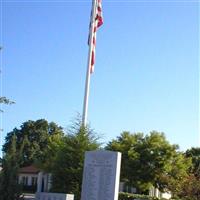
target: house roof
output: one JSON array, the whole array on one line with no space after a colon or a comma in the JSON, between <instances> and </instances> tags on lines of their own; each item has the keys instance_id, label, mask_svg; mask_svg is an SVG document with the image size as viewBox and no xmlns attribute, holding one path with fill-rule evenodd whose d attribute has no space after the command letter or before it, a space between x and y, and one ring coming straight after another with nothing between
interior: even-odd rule
<instances>
[{"instance_id":1,"label":"house roof","mask_svg":"<svg viewBox=\"0 0 200 200\"><path fill-rule=\"evenodd\" d=\"M32 165L31 166L23 167L19 169L19 173L25 173L36 174L40 172L40 171L41 170L36 167Z\"/></svg>"}]
</instances>

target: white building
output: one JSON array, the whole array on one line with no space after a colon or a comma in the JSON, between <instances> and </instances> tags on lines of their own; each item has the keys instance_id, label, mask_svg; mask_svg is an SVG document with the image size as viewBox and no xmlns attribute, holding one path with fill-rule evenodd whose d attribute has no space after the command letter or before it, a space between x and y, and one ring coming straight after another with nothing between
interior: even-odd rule
<instances>
[{"instance_id":1,"label":"white building","mask_svg":"<svg viewBox=\"0 0 200 200\"><path fill-rule=\"evenodd\" d=\"M172 196L170 192L161 192L156 188L152 187L151 189L150 187L149 194L150 196L160 198L170 199Z\"/></svg>"},{"instance_id":2,"label":"white building","mask_svg":"<svg viewBox=\"0 0 200 200\"><path fill-rule=\"evenodd\" d=\"M18 180L23 186L23 190L33 192L39 191L40 192L48 192L51 186L51 179L50 174L42 172L41 170L36 167L32 165L26 167L20 168L19 173Z\"/></svg>"},{"instance_id":3,"label":"white building","mask_svg":"<svg viewBox=\"0 0 200 200\"><path fill-rule=\"evenodd\" d=\"M172 196L170 192L164 192L164 193L159 191L157 188L151 187L149 191L149 196L156 197L160 199L161 198L170 199ZM120 182L119 189L120 192L125 192L135 194L133 193L137 193L137 192L136 188L128 186L123 182Z\"/></svg>"}]
</instances>

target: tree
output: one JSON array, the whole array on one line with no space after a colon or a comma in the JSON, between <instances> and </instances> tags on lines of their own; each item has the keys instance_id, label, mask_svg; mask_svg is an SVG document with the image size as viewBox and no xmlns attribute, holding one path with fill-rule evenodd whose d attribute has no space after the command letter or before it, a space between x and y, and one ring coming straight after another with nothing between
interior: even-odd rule
<instances>
[{"instance_id":1,"label":"tree","mask_svg":"<svg viewBox=\"0 0 200 200\"><path fill-rule=\"evenodd\" d=\"M2 170L0 176L0 200L18 200L23 198L20 198L21 192L21 187L18 182L18 171L19 167L18 163L19 155L17 152L16 145L16 136L13 136L11 139L11 144L9 149L5 156L3 157L2 164L3 169Z\"/></svg>"},{"instance_id":2,"label":"tree","mask_svg":"<svg viewBox=\"0 0 200 200\"><path fill-rule=\"evenodd\" d=\"M85 128L80 121L76 121L68 132L66 136L62 138L62 141L58 140L55 140L50 143L49 147L46 152L46 155L48 155L48 160L42 162L42 164L46 171L49 171L52 175L52 191L54 192L75 193L75 199L79 199L81 190L84 159L85 151L95 150L100 147L100 143L98 143L98 138L93 131L89 127ZM50 153L54 150L53 154Z\"/></svg>"},{"instance_id":3,"label":"tree","mask_svg":"<svg viewBox=\"0 0 200 200\"><path fill-rule=\"evenodd\" d=\"M33 121L29 120L29 121L23 123L20 129L15 128L14 130L7 134L5 141L6 140L5 144L3 145L3 149L4 153L7 153L10 148L11 144L12 138L15 134L16 138L16 149L21 152L21 159L17 162L20 162L20 166L27 166L32 164L36 161L34 160L42 159L44 150L47 148L49 141L50 138L55 136L56 135L64 136L63 129L57 125L53 122L49 123L45 120L43 119L39 119L41 120Z\"/></svg>"},{"instance_id":4,"label":"tree","mask_svg":"<svg viewBox=\"0 0 200 200\"><path fill-rule=\"evenodd\" d=\"M190 174L187 178L182 184L182 187L180 192L179 193L179 197L181 197L181 199L186 200L199 200L200 198L200 177L193 174Z\"/></svg>"},{"instance_id":5,"label":"tree","mask_svg":"<svg viewBox=\"0 0 200 200\"><path fill-rule=\"evenodd\" d=\"M194 147L186 151L186 154L185 152L186 157L191 158L192 160L192 165L191 172L199 176L200 176L200 148L194 148Z\"/></svg>"},{"instance_id":6,"label":"tree","mask_svg":"<svg viewBox=\"0 0 200 200\"><path fill-rule=\"evenodd\" d=\"M188 149L185 153L185 155L186 157L191 159L192 161L192 165L190 168L190 173L186 180L182 182L181 188L179 192L178 196L185 200L199 200L200 198L200 148L196 148L192 147L194 148Z\"/></svg>"},{"instance_id":7,"label":"tree","mask_svg":"<svg viewBox=\"0 0 200 200\"><path fill-rule=\"evenodd\" d=\"M145 136L141 133L132 134L129 132L124 132L116 139L108 143L105 149L116 151L120 151L122 154L122 164L121 177L124 182L129 185L137 188L139 192L144 192L150 188L150 186L154 186L162 191L170 189L169 181L177 184L182 179L187 176L187 170L190 165L190 161L184 158L183 154L177 151L179 146L175 145L171 145L166 139L163 133L154 131L149 134Z\"/></svg>"},{"instance_id":8,"label":"tree","mask_svg":"<svg viewBox=\"0 0 200 200\"><path fill-rule=\"evenodd\" d=\"M161 178L166 184L166 188L170 191L171 191L174 197L179 196L180 192L181 192L183 187L183 183L187 180L190 175L189 170L191 166L191 160L190 158L186 158L184 154L181 152L177 152L177 154L173 156L171 160L171 164L167 174L164 174Z\"/></svg>"}]
</instances>

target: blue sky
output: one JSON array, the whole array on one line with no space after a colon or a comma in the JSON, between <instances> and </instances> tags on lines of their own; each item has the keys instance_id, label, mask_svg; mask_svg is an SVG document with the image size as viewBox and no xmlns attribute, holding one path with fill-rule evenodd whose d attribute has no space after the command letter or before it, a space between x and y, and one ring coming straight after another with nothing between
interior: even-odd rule
<instances>
[{"instance_id":1,"label":"blue sky","mask_svg":"<svg viewBox=\"0 0 200 200\"><path fill-rule=\"evenodd\" d=\"M95 72L91 75L91 85L88 117L92 128L103 136L102 140L106 142L116 137L124 130L148 133L152 130L163 131L170 142L178 144L182 150L200 145L199 128L199 22L198 1L115 1L103 0L103 8L104 24L97 32L97 42ZM91 1L77 1L1 1L2 9L2 27L1 34L2 38L1 45L5 48L2 52L2 81L3 95L15 101L15 105L3 107L4 111L2 115L2 126L4 130L1 134L2 143L7 133L27 120L36 120L42 118L55 122L64 127L69 126L71 120L75 118L78 112L82 114L82 109L88 49L87 42L90 12L91 8Z\"/></svg>"}]
</instances>

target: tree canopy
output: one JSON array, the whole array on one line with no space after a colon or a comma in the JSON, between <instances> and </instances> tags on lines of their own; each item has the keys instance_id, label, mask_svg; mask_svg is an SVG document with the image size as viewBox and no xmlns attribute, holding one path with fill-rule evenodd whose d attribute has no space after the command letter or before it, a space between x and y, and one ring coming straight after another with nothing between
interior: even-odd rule
<instances>
[{"instance_id":1,"label":"tree canopy","mask_svg":"<svg viewBox=\"0 0 200 200\"><path fill-rule=\"evenodd\" d=\"M187 150L185 154L187 158L188 157L192 159L192 169L191 169L193 173L199 176L200 176L200 148L193 148L195 147L192 148Z\"/></svg>"},{"instance_id":2,"label":"tree canopy","mask_svg":"<svg viewBox=\"0 0 200 200\"><path fill-rule=\"evenodd\" d=\"M62 128L57 125L53 122L49 123L46 120L42 119L34 121L30 120L26 122L23 123L19 129L15 128L14 130L7 134L7 135L5 139L5 143L3 146L3 150L6 154L7 153L11 145L11 141L13 136L15 135L16 137L16 149L21 152L21 159L20 166L26 166L34 163L34 161L42 157L44 152L48 145L50 138L55 136L57 135L62 136L64 135L63 130Z\"/></svg>"},{"instance_id":3,"label":"tree canopy","mask_svg":"<svg viewBox=\"0 0 200 200\"><path fill-rule=\"evenodd\" d=\"M187 158L191 158L192 162L192 166L190 167L190 171L189 175L183 182L180 189L179 196L185 200L199 200L200 198L200 148L196 148L192 147L194 148L188 149L185 153L185 154Z\"/></svg>"},{"instance_id":4,"label":"tree canopy","mask_svg":"<svg viewBox=\"0 0 200 200\"><path fill-rule=\"evenodd\" d=\"M152 186L156 187L162 191L168 189L173 189L169 183L178 184L183 178L187 176L187 171L190 165L190 160L185 158L183 154L178 151L178 145L171 145L166 139L163 133L153 131L148 135L144 136L144 133L138 133L132 134L129 132L123 132L120 136L108 143L105 149L116 151L120 151L122 154L122 159L121 180L130 185L136 187L139 191L143 191L148 190Z\"/></svg>"}]
</instances>

